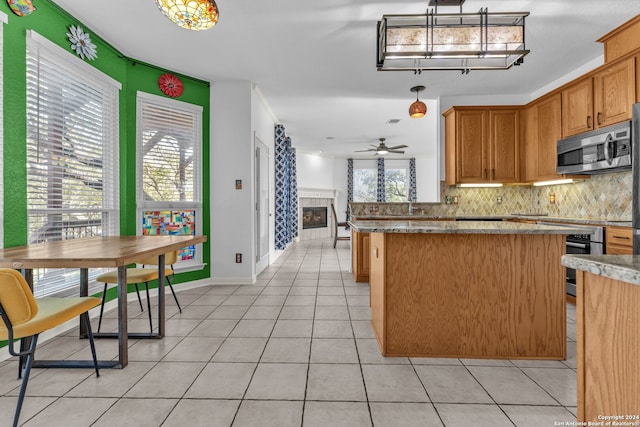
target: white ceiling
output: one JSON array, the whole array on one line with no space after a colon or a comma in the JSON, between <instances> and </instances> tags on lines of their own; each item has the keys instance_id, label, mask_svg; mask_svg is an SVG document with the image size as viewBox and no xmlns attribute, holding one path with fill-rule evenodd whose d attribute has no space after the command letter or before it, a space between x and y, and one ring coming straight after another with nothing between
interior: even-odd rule
<instances>
[{"instance_id":1,"label":"white ceiling","mask_svg":"<svg viewBox=\"0 0 640 427\"><path fill-rule=\"evenodd\" d=\"M352 151L367 148L381 137L387 138L387 145L408 144L407 155L426 155L434 153L433 141L425 143L425 135L431 135L439 117L436 100L456 96L519 95L526 101L532 93L602 55L603 50L598 38L640 13L640 0L466 0L462 12L475 12L486 6L490 12L531 12L526 21L526 47L532 51L521 66L504 71L473 71L466 76L454 71L426 71L419 75L409 72L380 72L376 70L376 22L385 14L425 13L428 3L384 0L216 0L220 11L220 22L208 31L196 32L179 28L164 17L153 0L53 0L59 5L127 56L212 82L223 80L248 80L256 84L279 121L284 124L294 146L304 152L322 152L342 157L363 154ZM418 84L427 86L420 99L433 99L426 119L410 119L407 110L415 95L408 90ZM386 120L395 118L402 119L397 125L387 125ZM487 96L485 104L496 104L495 97ZM458 8L441 8L440 12L458 12Z\"/></svg>"}]
</instances>

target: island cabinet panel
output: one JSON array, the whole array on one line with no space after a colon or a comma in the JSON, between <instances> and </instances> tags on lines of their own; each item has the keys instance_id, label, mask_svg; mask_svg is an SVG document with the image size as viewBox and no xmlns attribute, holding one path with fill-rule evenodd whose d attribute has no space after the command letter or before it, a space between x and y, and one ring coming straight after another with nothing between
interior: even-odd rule
<instances>
[{"instance_id":1,"label":"island cabinet panel","mask_svg":"<svg viewBox=\"0 0 640 427\"><path fill-rule=\"evenodd\" d=\"M640 415L640 381L638 376L640 371L640 335L637 330L640 323L640 286L577 270L577 330L578 422L599 421L598 416L607 415ZM640 420L626 420L619 421L635 422Z\"/></svg>"},{"instance_id":2,"label":"island cabinet panel","mask_svg":"<svg viewBox=\"0 0 640 427\"><path fill-rule=\"evenodd\" d=\"M371 298L373 325L383 356L413 356L491 358L564 359L566 354L564 267L559 263L564 250L564 236L556 234L484 234L372 233Z\"/></svg>"},{"instance_id":3,"label":"island cabinet panel","mask_svg":"<svg viewBox=\"0 0 640 427\"><path fill-rule=\"evenodd\" d=\"M369 282L370 266L370 238L369 233L352 231L352 274L356 282Z\"/></svg>"},{"instance_id":4,"label":"island cabinet panel","mask_svg":"<svg viewBox=\"0 0 640 427\"><path fill-rule=\"evenodd\" d=\"M373 261L371 265L370 292L371 320L373 329L380 348L385 348L385 322L386 318L385 293L385 283L384 279L385 275L385 254L384 233L371 233L371 257Z\"/></svg>"}]
</instances>

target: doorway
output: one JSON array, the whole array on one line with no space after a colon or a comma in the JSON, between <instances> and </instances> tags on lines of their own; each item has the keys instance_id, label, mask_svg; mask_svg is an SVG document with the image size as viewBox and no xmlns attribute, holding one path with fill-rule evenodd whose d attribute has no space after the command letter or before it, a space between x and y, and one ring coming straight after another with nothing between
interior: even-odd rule
<instances>
[{"instance_id":1,"label":"doorway","mask_svg":"<svg viewBox=\"0 0 640 427\"><path fill-rule=\"evenodd\" d=\"M269 193L269 165L270 159L268 147L255 135L255 183L256 233L256 276L269 265L269 222L270 218L269 209L270 204Z\"/></svg>"}]
</instances>

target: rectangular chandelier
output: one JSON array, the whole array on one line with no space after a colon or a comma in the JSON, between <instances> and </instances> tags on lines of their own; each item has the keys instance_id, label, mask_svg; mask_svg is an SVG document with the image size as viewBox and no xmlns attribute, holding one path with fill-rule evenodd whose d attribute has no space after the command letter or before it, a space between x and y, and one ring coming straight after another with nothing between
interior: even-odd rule
<instances>
[{"instance_id":1,"label":"rectangular chandelier","mask_svg":"<svg viewBox=\"0 0 640 427\"><path fill-rule=\"evenodd\" d=\"M470 70L483 70L508 69L523 62L523 57L529 53L525 48L525 19L529 12L507 13L488 13L486 8L476 13L457 13L437 14L432 10L420 15L384 15L378 25L377 67L379 71L410 70L417 72L424 70L460 70L464 73Z\"/></svg>"}]
</instances>

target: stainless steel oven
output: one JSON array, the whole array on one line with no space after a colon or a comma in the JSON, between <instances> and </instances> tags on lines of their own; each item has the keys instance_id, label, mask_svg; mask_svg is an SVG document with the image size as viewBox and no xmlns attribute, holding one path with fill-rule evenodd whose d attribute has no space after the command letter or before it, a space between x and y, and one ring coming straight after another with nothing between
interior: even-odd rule
<instances>
[{"instance_id":1,"label":"stainless steel oven","mask_svg":"<svg viewBox=\"0 0 640 427\"><path fill-rule=\"evenodd\" d=\"M604 227L594 227L590 225L589 227L593 227L596 231L592 234L570 234L566 236L566 254L588 254L599 255L604 253ZM576 297L576 271L570 268L566 268L566 294ZM546 224L560 225L571 227L571 225L562 223L562 224L546 222ZM545 224L543 221L538 224Z\"/></svg>"}]
</instances>

